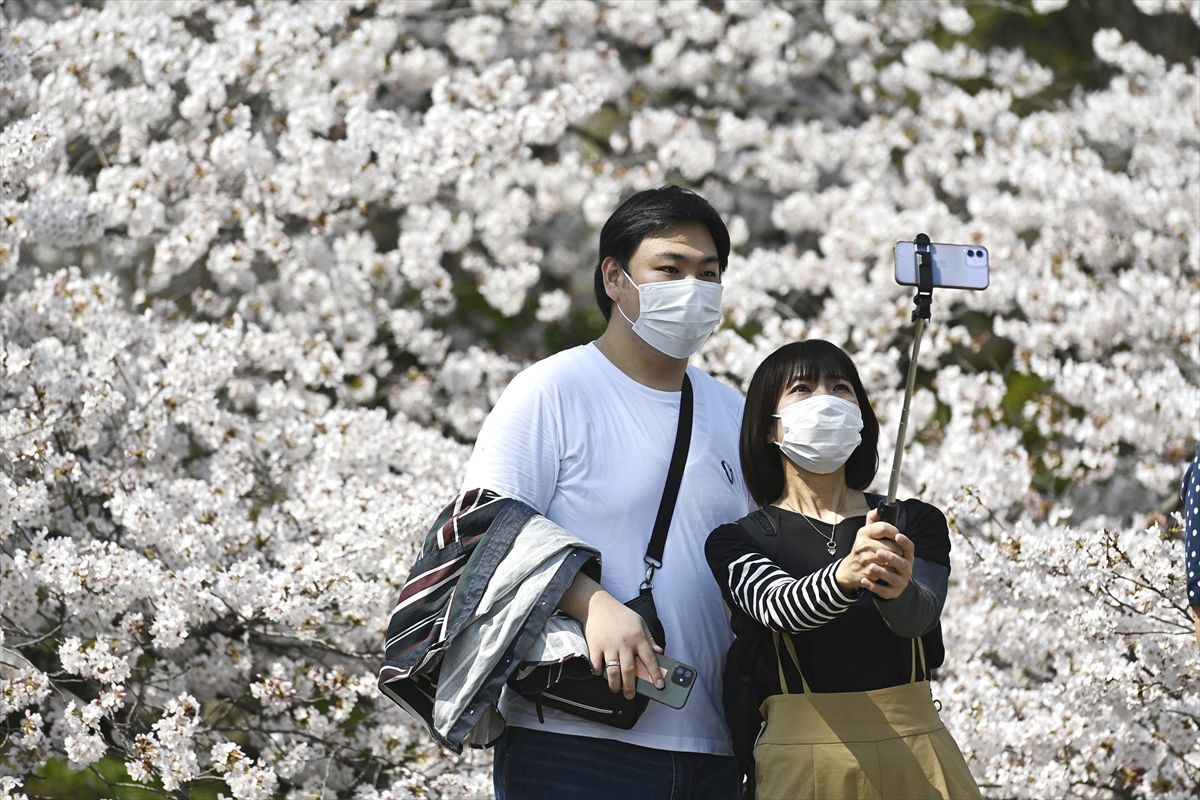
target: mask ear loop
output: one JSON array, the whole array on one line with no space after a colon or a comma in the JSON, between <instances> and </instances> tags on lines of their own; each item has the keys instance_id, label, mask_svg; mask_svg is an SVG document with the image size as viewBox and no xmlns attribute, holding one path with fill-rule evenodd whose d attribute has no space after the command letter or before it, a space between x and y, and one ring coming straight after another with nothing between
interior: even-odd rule
<instances>
[{"instance_id":1,"label":"mask ear loop","mask_svg":"<svg viewBox=\"0 0 1200 800\"><path fill-rule=\"evenodd\" d=\"M638 293L640 299L640 287L637 283L633 281L632 276L628 273L626 269L622 267L620 271ZM631 327L635 325L635 322L628 317L620 306L619 302L614 300L613 304L630 325ZM640 311L639 313L639 320L640 318Z\"/></svg>"}]
</instances>

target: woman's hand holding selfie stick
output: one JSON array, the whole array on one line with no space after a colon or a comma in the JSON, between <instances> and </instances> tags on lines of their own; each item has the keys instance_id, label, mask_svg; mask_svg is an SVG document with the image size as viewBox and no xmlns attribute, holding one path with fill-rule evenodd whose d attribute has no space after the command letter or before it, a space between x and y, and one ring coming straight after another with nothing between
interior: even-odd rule
<instances>
[{"instance_id":1,"label":"woman's hand holding selfie stick","mask_svg":"<svg viewBox=\"0 0 1200 800\"><path fill-rule=\"evenodd\" d=\"M850 554L842 560L835 572L835 579L842 590L847 592L859 589L867 590L883 599L894 599L902 593L911 579L915 550L911 540L889 523L880 521L878 511L872 509L867 516L867 524L858 531Z\"/></svg>"}]
</instances>

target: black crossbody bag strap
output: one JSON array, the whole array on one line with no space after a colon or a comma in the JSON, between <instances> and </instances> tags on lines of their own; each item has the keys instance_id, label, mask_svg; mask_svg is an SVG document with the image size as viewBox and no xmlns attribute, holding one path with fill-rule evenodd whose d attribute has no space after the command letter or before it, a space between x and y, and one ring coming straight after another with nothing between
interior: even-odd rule
<instances>
[{"instance_id":1,"label":"black crossbody bag strap","mask_svg":"<svg viewBox=\"0 0 1200 800\"><path fill-rule=\"evenodd\" d=\"M690 379L685 373L682 386L678 421L674 447L658 512L646 551L644 561L647 568L646 578L641 587L644 592L652 588L654 571L662 566L662 559L667 536L673 516L690 446L693 416L693 392Z\"/></svg>"}]
</instances>

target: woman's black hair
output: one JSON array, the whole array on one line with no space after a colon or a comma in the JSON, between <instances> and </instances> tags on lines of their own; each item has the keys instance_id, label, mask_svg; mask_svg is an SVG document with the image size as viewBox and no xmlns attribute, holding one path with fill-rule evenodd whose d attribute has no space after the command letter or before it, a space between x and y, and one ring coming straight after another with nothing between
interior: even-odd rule
<instances>
[{"instance_id":1,"label":"woman's black hair","mask_svg":"<svg viewBox=\"0 0 1200 800\"><path fill-rule=\"evenodd\" d=\"M863 423L860 443L845 464L845 479L849 488L865 490L874 478L878 467L877 449L879 434L879 425L854 363L845 352L828 341L813 339L783 345L764 360L753 375L747 392L740 435L739 453L745 481L752 496L760 506L773 503L783 496L785 486L783 462L784 456L774 442L776 431L774 414L784 391L795 381L816 382L827 376L844 379L850 384L858 401Z\"/></svg>"},{"instance_id":2,"label":"woman's black hair","mask_svg":"<svg viewBox=\"0 0 1200 800\"><path fill-rule=\"evenodd\" d=\"M673 185L668 185L657 188L641 191L622 202L605 223L600 234L599 255L594 277L594 292L597 303L606 320L610 318L612 302L605 291L601 266L607 257L613 257L623 268L628 269L629 260L644 238L664 231L679 222L695 221L704 225L710 233L717 251L720 273L726 268L730 249L730 238L724 222L709 202L695 192Z\"/></svg>"}]
</instances>

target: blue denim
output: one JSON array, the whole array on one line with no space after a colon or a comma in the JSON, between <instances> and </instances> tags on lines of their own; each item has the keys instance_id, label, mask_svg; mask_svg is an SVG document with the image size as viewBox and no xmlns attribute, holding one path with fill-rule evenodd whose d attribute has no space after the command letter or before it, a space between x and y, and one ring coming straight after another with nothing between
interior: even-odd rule
<instances>
[{"instance_id":1,"label":"blue denim","mask_svg":"<svg viewBox=\"0 0 1200 800\"><path fill-rule=\"evenodd\" d=\"M493 778L497 800L738 800L741 788L741 776L735 757L652 749L611 740L560 734L509 726L496 747Z\"/></svg>"}]
</instances>

